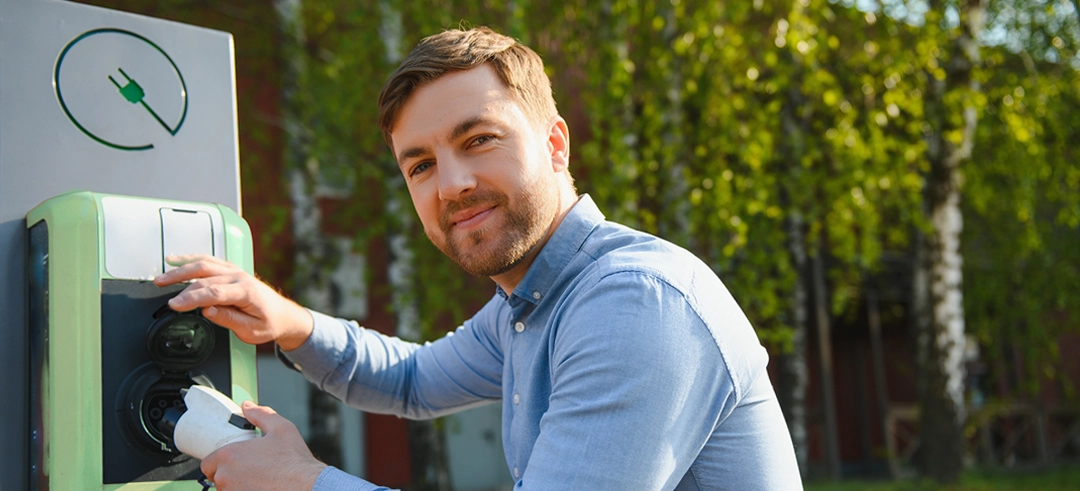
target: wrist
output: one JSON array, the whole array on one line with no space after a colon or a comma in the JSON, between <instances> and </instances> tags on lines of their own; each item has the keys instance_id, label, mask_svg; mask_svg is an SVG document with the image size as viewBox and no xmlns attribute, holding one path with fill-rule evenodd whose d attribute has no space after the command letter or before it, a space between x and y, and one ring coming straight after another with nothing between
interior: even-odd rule
<instances>
[{"instance_id":1,"label":"wrist","mask_svg":"<svg viewBox=\"0 0 1080 491\"><path fill-rule=\"evenodd\" d=\"M306 309L294 303L294 315L292 315L294 320L290 323L293 327L284 335L275 340L275 341L283 351L291 351L297 349L309 339L314 329L314 320L310 312Z\"/></svg>"},{"instance_id":2,"label":"wrist","mask_svg":"<svg viewBox=\"0 0 1080 491\"><path fill-rule=\"evenodd\" d=\"M297 474L300 481L297 489L313 489L323 471L330 466L318 461L313 461L310 465L306 465L303 469L299 469Z\"/></svg>"}]
</instances>

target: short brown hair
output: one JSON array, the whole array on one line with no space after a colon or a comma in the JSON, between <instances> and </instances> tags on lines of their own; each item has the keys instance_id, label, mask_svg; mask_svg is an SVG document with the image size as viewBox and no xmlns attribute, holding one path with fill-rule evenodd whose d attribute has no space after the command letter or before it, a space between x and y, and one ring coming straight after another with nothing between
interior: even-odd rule
<instances>
[{"instance_id":1,"label":"short brown hair","mask_svg":"<svg viewBox=\"0 0 1080 491\"><path fill-rule=\"evenodd\" d=\"M534 123L540 123L557 114L550 81L545 72L541 58L532 50L510 37L499 34L486 27L478 27L468 30L449 30L424 38L407 56L385 84L378 101L380 127L387 143L392 146L390 133L402 107L415 90L433 81L448 72L467 70L489 62L511 94L520 102L527 117Z\"/></svg>"}]
</instances>

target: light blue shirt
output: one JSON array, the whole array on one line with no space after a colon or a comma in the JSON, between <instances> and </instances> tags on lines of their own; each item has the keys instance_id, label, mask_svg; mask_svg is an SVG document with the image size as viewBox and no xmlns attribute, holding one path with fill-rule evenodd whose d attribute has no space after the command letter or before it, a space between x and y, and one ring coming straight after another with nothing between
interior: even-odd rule
<instances>
[{"instance_id":1,"label":"light blue shirt","mask_svg":"<svg viewBox=\"0 0 1080 491\"><path fill-rule=\"evenodd\" d=\"M287 355L316 386L363 410L412 418L432 418L501 399L503 445L508 468L520 490L802 490L791 439L766 370L768 356L742 310L710 268L690 253L666 241L605 220L589 196L584 195L565 218L512 294L500 290L474 317L442 339L421 346L361 328L353 322L314 313L315 328L308 342ZM331 467L322 472L314 490L380 490L384 489Z\"/></svg>"}]
</instances>

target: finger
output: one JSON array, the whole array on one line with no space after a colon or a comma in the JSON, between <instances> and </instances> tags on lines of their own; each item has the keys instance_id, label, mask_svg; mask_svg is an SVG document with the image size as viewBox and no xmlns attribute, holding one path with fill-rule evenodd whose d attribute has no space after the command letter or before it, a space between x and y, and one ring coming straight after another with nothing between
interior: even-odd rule
<instances>
[{"instance_id":1,"label":"finger","mask_svg":"<svg viewBox=\"0 0 1080 491\"><path fill-rule=\"evenodd\" d=\"M290 427L295 428L295 426L287 419L281 416L273 409L267 406L260 406L251 401L243 401L242 408L246 419L259 428L267 435L288 430Z\"/></svg>"},{"instance_id":2,"label":"finger","mask_svg":"<svg viewBox=\"0 0 1080 491\"><path fill-rule=\"evenodd\" d=\"M271 340L264 337L260 337L257 332L262 325L260 320L232 307L224 306L213 306L205 308L202 312L202 316L215 324L226 328L236 333L239 339L244 342L250 344L257 344Z\"/></svg>"},{"instance_id":3,"label":"finger","mask_svg":"<svg viewBox=\"0 0 1080 491\"><path fill-rule=\"evenodd\" d=\"M176 296L187 294L209 287L213 285L229 284L238 282L240 280L234 275L222 275L205 278L201 278L193 281L183 290Z\"/></svg>"},{"instance_id":4,"label":"finger","mask_svg":"<svg viewBox=\"0 0 1080 491\"><path fill-rule=\"evenodd\" d=\"M177 311L187 311L201 307L247 305L248 301L248 290L240 284L235 282L212 282L208 284L195 285L186 289L168 301L169 307Z\"/></svg>"},{"instance_id":5,"label":"finger","mask_svg":"<svg viewBox=\"0 0 1080 491\"><path fill-rule=\"evenodd\" d=\"M217 260L201 260L203 261L190 262L159 275L155 280L160 286L164 286L164 282L169 284L189 280L234 273L240 269L230 263Z\"/></svg>"},{"instance_id":6,"label":"finger","mask_svg":"<svg viewBox=\"0 0 1080 491\"><path fill-rule=\"evenodd\" d=\"M225 274L227 275L210 276L212 277L201 278L191 281L184 291L193 291L213 285L234 283L240 280L239 279L236 274Z\"/></svg>"},{"instance_id":7,"label":"finger","mask_svg":"<svg viewBox=\"0 0 1080 491\"><path fill-rule=\"evenodd\" d=\"M234 309L224 306L220 307L216 306L210 306L202 310L203 317L219 325L230 324L237 321L236 317L241 314Z\"/></svg>"},{"instance_id":8,"label":"finger","mask_svg":"<svg viewBox=\"0 0 1080 491\"><path fill-rule=\"evenodd\" d=\"M202 472L206 477L208 481L214 481L214 479L218 465L218 459L217 452L214 452L208 455L201 461L200 468Z\"/></svg>"},{"instance_id":9,"label":"finger","mask_svg":"<svg viewBox=\"0 0 1080 491\"><path fill-rule=\"evenodd\" d=\"M214 256L206 254L181 254L179 255L169 255L165 257L165 262L170 265L175 266L181 266L186 264L203 260L211 260L218 259Z\"/></svg>"},{"instance_id":10,"label":"finger","mask_svg":"<svg viewBox=\"0 0 1080 491\"><path fill-rule=\"evenodd\" d=\"M219 293L213 290L205 291L199 291L211 288L222 288L215 285L229 285L235 283L236 279L230 276L217 276L215 277L198 279L192 283L179 293L169 300L169 307L177 311L188 311L200 307L206 307L209 305L198 305L196 300L201 298L205 302L207 298L212 298Z\"/></svg>"},{"instance_id":11,"label":"finger","mask_svg":"<svg viewBox=\"0 0 1080 491\"><path fill-rule=\"evenodd\" d=\"M211 256L198 256L204 259L193 262L186 262L181 266L166 272L156 277L153 281L159 286L164 286L190 280L235 273L240 271L238 267L232 264ZM196 256L169 256L187 258Z\"/></svg>"}]
</instances>

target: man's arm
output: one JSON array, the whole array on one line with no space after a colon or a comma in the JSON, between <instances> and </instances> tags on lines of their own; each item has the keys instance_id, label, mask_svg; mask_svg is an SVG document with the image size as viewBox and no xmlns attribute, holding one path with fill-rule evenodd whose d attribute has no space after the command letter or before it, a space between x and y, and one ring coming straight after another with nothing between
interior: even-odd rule
<instances>
[{"instance_id":1,"label":"man's arm","mask_svg":"<svg viewBox=\"0 0 1080 491\"><path fill-rule=\"evenodd\" d=\"M419 419L434 417L500 398L502 355L495 323L497 304L491 302L452 336L422 346L361 328L354 322L333 318L305 309L237 266L211 256L192 255L167 258L176 268L154 279L155 284L163 286L189 281L190 285L168 303L172 309L180 311L202 308L206 318L233 331L242 341L252 344L276 342L311 382L342 400L361 409Z\"/></svg>"},{"instance_id":2,"label":"man's arm","mask_svg":"<svg viewBox=\"0 0 1080 491\"><path fill-rule=\"evenodd\" d=\"M354 322L313 312L315 327L309 340L295 350L282 353L316 386L355 407L368 411L416 419L433 418L501 398L502 352L494 319L497 315L497 300L493 300L460 328L439 340L421 345L362 328Z\"/></svg>"},{"instance_id":3,"label":"man's arm","mask_svg":"<svg viewBox=\"0 0 1080 491\"><path fill-rule=\"evenodd\" d=\"M672 490L685 478L694 479L687 473L714 432L739 405L744 384L732 377L733 372L701 316L679 291L655 276L638 272L623 272L600 278L578 288L580 295L556 320L558 327L552 360L552 393L526 468L517 485L517 489ZM743 489L758 489L751 482L739 480L740 471L732 468L732 483L741 483ZM764 362L760 363L759 375L764 376ZM761 350L759 343L745 348ZM722 468L725 462L712 462Z\"/></svg>"}]
</instances>

